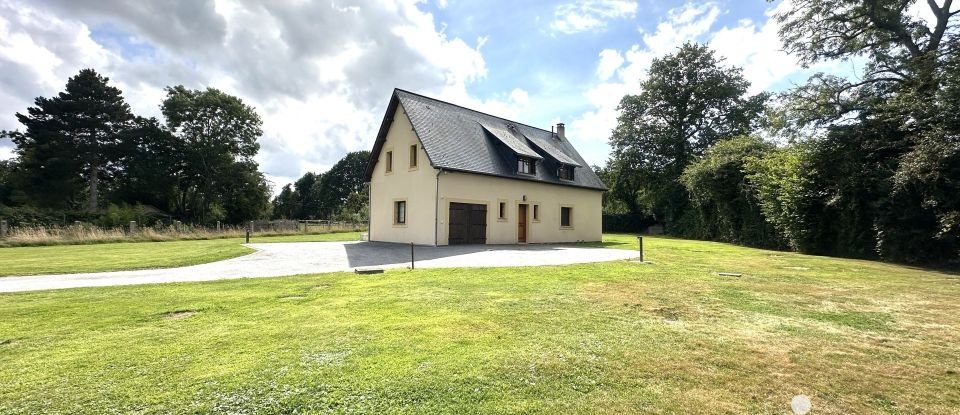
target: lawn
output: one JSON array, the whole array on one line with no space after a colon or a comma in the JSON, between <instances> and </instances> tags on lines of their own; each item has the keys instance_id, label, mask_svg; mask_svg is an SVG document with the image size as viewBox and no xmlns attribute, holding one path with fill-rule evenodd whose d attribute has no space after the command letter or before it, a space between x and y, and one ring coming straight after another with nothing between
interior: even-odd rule
<instances>
[{"instance_id":1,"label":"lawn","mask_svg":"<svg viewBox=\"0 0 960 415\"><path fill-rule=\"evenodd\" d=\"M244 238L226 238L206 240L190 240L166 242L140 242L82 245L62 245L52 246L0 248L0 276L110 271L173 267L199 264L237 257L254 251L242 245ZM345 233L305 234L252 238L251 242L261 243L268 242L341 241L359 239L359 232L343 232Z\"/></svg>"},{"instance_id":2,"label":"lawn","mask_svg":"<svg viewBox=\"0 0 960 415\"><path fill-rule=\"evenodd\" d=\"M392 270L380 275L331 274L10 294L0 294L0 413L544 413L790 413L790 399L799 394L810 396L814 414L957 414L960 406L960 276L881 263L810 256L675 239L646 238L646 264L619 262L556 267L467 269ZM607 247L636 247L631 236L607 236ZM719 271L743 273L739 278L717 276Z\"/></svg>"}]
</instances>

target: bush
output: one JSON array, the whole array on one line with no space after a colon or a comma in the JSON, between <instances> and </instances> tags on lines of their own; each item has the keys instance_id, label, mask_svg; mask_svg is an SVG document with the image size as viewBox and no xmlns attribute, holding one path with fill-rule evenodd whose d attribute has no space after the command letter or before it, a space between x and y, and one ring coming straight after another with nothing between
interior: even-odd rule
<instances>
[{"instance_id":1,"label":"bush","mask_svg":"<svg viewBox=\"0 0 960 415\"><path fill-rule=\"evenodd\" d=\"M148 214L144 206L140 204L132 205L124 203L118 205L112 204L107 207L106 212L94 222L101 227L123 227L128 225L131 221L137 222L138 226L148 226L153 225L155 219Z\"/></svg>"}]
</instances>

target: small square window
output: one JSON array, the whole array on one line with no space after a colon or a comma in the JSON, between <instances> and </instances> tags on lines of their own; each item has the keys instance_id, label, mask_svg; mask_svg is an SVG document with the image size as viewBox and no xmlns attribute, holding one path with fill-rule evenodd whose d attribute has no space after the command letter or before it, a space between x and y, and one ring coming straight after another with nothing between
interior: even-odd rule
<instances>
[{"instance_id":1,"label":"small square window","mask_svg":"<svg viewBox=\"0 0 960 415\"><path fill-rule=\"evenodd\" d=\"M386 173L388 173L392 172L393 163L392 162L393 160L392 155L392 151L387 151L385 157L385 161L386 165L385 167Z\"/></svg>"},{"instance_id":2,"label":"small square window","mask_svg":"<svg viewBox=\"0 0 960 415\"><path fill-rule=\"evenodd\" d=\"M413 168L417 167L418 163L418 156L417 145L411 145L410 148L410 167Z\"/></svg>"},{"instance_id":3,"label":"small square window","mask_svg":"<svg viewBox=\"0 0 960 415\"><path fill-rule=\"evenodd\" d=\"M560 179L567 180L574 180L574 167L572 166L562 165L559 169L558 175Z\"/></svg>"},{"instance_id":4,"label":"small square window","mask_svg":"<svg viewBox=\"0 0 960 415\"><path fill-rule=\"evenodd\" d=\"M572 207L561 207L561 227L572 227Z\"/></svg>"},{"instance_id":5,"label":"small square window","mask_svg":"<svg viewBox=\"0 0 960 415\"><path fill-rule=\"evenodd\" d=\"M395 201L395 224L406 224L406 201Z\"/></svg>"}]
</instances>

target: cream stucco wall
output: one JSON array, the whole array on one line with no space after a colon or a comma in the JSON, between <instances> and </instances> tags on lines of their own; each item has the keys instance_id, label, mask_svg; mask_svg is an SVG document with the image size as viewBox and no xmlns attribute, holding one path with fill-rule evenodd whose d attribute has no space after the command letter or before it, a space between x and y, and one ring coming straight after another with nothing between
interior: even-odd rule
<instances>
[{"instance_id":1,"label":"cream stucco wall","mask_svg":"<svg viewBox=\"0 0 960 415\"><path fill-rule=\"evenodd\" d=\"M402 107L398 107L372 175L370 187L370 204L371 208L369 238L373 241L408 243L431 245L435 244L434 229L436 190L436 169L431 168L427 155L423 150ZM394 224L394 202L398 200L406 200L406 225ZM418 168L409 168L409 149L411 145L418 145ZM391 173L387 173L385 159L388 151L393 151L393 168Z\"/></svg>"},{"instance_id":2,"label":"cream stucco wall","mask_svg":"<svg viewBox=\"0 0 960 415\"><path fill-rule=\"evenodd\" d=\"M486 204L487 208L487 244L513 244L518 242L518 213L520 204L528 204L527 243L543 243L589 241L600 241L602 236L602 191L475 174L445 171L439 175L439 205L437 198L437 169L431 168L403 108L399 105L371 178L371 207L370 240L429 245L446 245L448 240L447 220L450 202ZM394 224L394 203L399 199L407 202L407 220L405 225ZM572 207L572 227L560 227L561 206ZM418 145L418 168L409 169L409 146ZM393 170L387 174L385 158L388 151L393 151ZM498 218L499 202L507 203L507 218ZM538 205L538 220L534 220L534 205Z\"/></svg>"},{"instance_id":3,"label":"cream stucco wall","mask_svg":"<svg viewBox=\"0 0 960 415\"><path fill-rule=\"evenodd\" d=\"M487 204L487 244L514 244L518 242L519 204L527 204L527 243L544 243L590 241L600 241L602 237L602 193L596 190L457 172L443 172L440 176L440 204L439 245L446 245L448 233L447 222L450 202ZM561 206L572 207L571 227L560 227ZM499 202L506 202L506 219L499 219ZM539 221L533 218L534 205L538 205Z\"/></svg>"}]
</instances>

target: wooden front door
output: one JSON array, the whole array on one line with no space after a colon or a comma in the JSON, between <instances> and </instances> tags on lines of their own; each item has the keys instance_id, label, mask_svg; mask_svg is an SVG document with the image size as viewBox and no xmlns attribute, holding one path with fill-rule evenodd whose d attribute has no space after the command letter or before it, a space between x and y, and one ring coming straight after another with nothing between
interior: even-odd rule
<instances>
[{"instance_id":1,"label":"wooden front door","mask_svg":"<svg viewBox=\"0 0 960 415\"><path fill-rule=\"evenodd\" d=\"M526 243L527 239L527 216L528 204L520 204L518 212L518 243Z\"/></svg>"},{"instance_id":2,"label":"wooden front door","mask_svg":"<svg viewBox=\"0 0 960 415\"><path fill-rule=\"evenodd\" d=\"M485 244L486 240L486 205L478 204L450 203L448 224L449 228L448 241L449 245L464 244Z\"/></svg>"}]
</instances>

